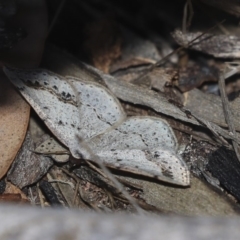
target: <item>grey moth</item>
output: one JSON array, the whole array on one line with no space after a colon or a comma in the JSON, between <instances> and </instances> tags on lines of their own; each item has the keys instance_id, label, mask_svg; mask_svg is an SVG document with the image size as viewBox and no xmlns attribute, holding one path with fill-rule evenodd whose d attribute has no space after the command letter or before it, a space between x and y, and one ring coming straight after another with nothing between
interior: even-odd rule
<instances>
[{"instance_id":1,"label":"grey moth","mask_svg":"<svg viewBox=\"0 0 240 240\"><path fill-rule=\"evenodd\" d=\"M166 121L155 117L127 117L119 101L108 89L97 83L71 77L65 78L49 71L41 69L27 70L7 68L5 66L4 72L52 132L69 150L73 157L95 161L97 159L109 167L158 179L167 182L179 185L186 186L190 184L189 171L185 163L177 153L178 144L173 131Z\"/></svg>"}]
</instances>

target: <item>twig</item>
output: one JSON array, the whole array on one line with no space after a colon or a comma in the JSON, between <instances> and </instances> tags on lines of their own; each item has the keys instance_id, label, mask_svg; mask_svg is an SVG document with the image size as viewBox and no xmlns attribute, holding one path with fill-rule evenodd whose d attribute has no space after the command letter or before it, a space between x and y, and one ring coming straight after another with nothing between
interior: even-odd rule
<instances>
[{"instance_id":1,"label":"twig","mask_svg":"<svg viewBox=\"0 0 240 240\"><path fill-rule=\"evenodd\" d=\"M36 205L36 200L37 196L34 197L32 192L32 188L30 187L29 186L29 191L30 195L29 193L30 197L29 198L32 205Z\"/></svg>"},{"instance_id":2,"label":"twig","mask_svg":"<svg viewBox=\"0 0 240 240\"><path fill-rule=\"evenodd\" d=\"M78 180L76 184L75 192L74 195L73 204L76 205L77 194L78 194L80 184L80 180Z\"/></svg>"},{"instance_id":3,"label":"twig","mask_svg":"<svg viewBox=\"0 0 240 240\"><path fill-rule=\"evenodd\" d=\"M192 19L194 14L193 13L193 9L192 2L191 0L187 0L184 7L183 19L182 28L183 33L186 33L187 29L191 24ZM188 9L189 11L189 17L188 14Z\"/></svg>"},{"instance_id":4,"label":"twig","mask_svg":"<svg viewBox=\"0 0 240 240\"><path fill-rule=\"evenodd\" d=\"M184 112L188 112L188 114L195 118L200 124L204 126L212 132L214 136L215 136L220 139L221 142L226 146L228 146L229 145L227 141L226 141L222 135L219 130L222 129L217 125L215 125L208 121L202 118L197 116L193 113L184 108L182 108L183 113ZM236 137L235 135L234 137Z\"/></svg>"},{"instance_id":5,"label":"twig","mask_svg":"<svg viewBox=\"0 0 240 240\"><path fill-rule=\"evenodd\" d=\"M189 4L187 0L184 6L183 15L182 28L182 32L185 33L186 33L187 29L187 20L188 8L188 4Z\"/></svg>"},{"instance_id":6,"label":"twig","mask_svg":"<svg viewBox=\"0 0 240 240\"><path fill-rule=\"evenodd\" d=\"M107 179L109 178L100 170L95 166L94 167L94 163L93 165L90 161L86 160L85 161L89 166L91 168L98 173L103 177Z\"/></svg>"}]
</instances>

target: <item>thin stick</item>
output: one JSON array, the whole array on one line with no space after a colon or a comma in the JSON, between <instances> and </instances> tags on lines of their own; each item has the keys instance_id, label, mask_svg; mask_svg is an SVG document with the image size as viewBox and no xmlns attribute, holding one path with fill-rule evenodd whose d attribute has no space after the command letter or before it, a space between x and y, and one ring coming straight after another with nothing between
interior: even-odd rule
<instances>
[{"instance_id":1,"label":"thin stick","mask_svg":"<svg viewBox=\"0 0 240 240\"><path fill-rule=\"evenodd\" d=\"M74 195L73 204L74 205L76 206L77 195L79 191L80 181L81 180L78 180L75 187L75 191Z\"/></svg>"},{"instance_id":2,"label":"thin stick","mask_svg":"<svg viewBox=\"0 0 240 240\"><path fill-rule=\"evenodd\" d=\"M187 0L184 6L183 15L182 30L182 32L185 34L187 30L187 20L188 10L188 6L189 2Z\"/></svg>"},{"instance_id":3,"label":"thin stick","mask_svg":"<svg viewBox=\"0 0 240 240\"><path fill-rule=\"evenodd\" d=\"M188 18L187 27L190 27L194 14L193 6L192 1L192 0L186 0L188 1L189 11L189 17Z\"/></svg>"},{"instance_id":4,"label":"thin stick","mask_svg":"<svg viewBox=\"0 0 240 240\"><path fill-rule=\"evenodd\" d=\"M39 197L41 208L42 208L46 207L44 205L43 195L42 192L39 187L39 182L37 185L37 190Z\"/></svg>"},{"instance_id":5,"label":"thin stick","mask_svg":"<svg viewBox=\"0 0 240 240\"><path fill-rule=\"evenodd\" d=\"M183 14L183 18L182 29L183 33L186 33L187 31L187 29L191 24L192 19L194 14L193 9L192 2L191 0L187 0L185 4ZM188 15L189 13L189 17Z\"/></svg>"}]
</instances>

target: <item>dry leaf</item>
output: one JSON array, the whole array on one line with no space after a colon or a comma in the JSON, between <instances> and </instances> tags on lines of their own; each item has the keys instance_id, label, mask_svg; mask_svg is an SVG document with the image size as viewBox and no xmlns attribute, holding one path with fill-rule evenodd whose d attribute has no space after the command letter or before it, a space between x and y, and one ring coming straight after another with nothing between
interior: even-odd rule
<instances>
[{"instance_id":1,"label":"dry leaf","mask_svg":"<svg viewBox=\"0 0 240 240\"><path fill-rule=\"evenodd\" d=\"M6 182L6 188L4 194L20 195L21 200L20 198L19 201L28 202L28 198L27 197L20 189L9 182ZM15 199L19 197L15 196Z\"/></svg>"},{"instance_id":2,"label":"dry leaf","mask_svg":"<svg viewBox=\"0 0 240 240\"><path fill-rule=\"evenodd\" d=\"M1 114L0 121L0 153L1 151L0 160L0 179L5 175L9 168L18 151L21 146L25 136L28 125L29 116L30 112L30 107L22 98L12 87L7 81L5 76L0 79L0 116ZM4 77L4 81L1 81L3 79Z\"/></svg>"},{"instance_id":3,"label":"dry leaf","mask_svg":"<svg viewBox=\"0 0 240 240\"><path fill-rule=\"evenodd\" d=\"M192 49L211 55L212 55L217 58L239 58L240 56L240 38L239 36L229 35L217 35L208 33L198 32L194 32L184 33L181 31L177 29L172 34L172 35L174 39L178 44L182 46L187 47L190 42L194 40L194 41L189 48Z\"/></svg>"},{"instance_id":4,"label":"dry leaf","mask_svg":"<svg viewBox=\"0 0 240 240\"><path fill-rule=\"evenodd\" d=\"M13 26L20 26L26 30L28 34L26 38L19 42L9 51L0 52L1 66L6 64L20 67L36 67L40 63L45 40L47 31L47 14L45 0L37 1L30 1L16 0L17 8L17 13L9 20ZM1 77L0 80L0 134L0 149L1 153L0 158L0 179L5 174L15 157L24 139L28 124L30 108L28 104L24 101L8 82L7 78L0 72Z\"/></svg>"},{"instance_id":5,"label":"dry leaf","mask_svg":"<svg viewBox=\"0 0 240 240\"><path fill-rule=\"evenodd\" d=\"M25 136L25 140L14 161L9 171L8 172L7 177L8 181L10 181L16 186L22 189L23 187L28 186L35 183L44 176L53 163L52 160L47 157L40 155L37 154L32 151L33 149L33 142L29 133Z\"/></svg>"}]
</instances>

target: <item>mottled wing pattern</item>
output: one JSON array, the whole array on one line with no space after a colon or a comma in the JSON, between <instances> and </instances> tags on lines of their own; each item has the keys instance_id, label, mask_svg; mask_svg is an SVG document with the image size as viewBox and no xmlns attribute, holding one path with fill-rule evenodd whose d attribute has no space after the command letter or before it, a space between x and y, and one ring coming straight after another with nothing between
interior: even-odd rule
<instances>
[{"instance_id":1,"label":"mottled wing pattern","mask_svg":"<svg viewBox=\"0 0 240 240\"><path fill-rule=\"evenodd\" d=\"M189 171L184 161L176 154L177 146L177 140L171 128L166 121L155 117L135 117L127 118L119 102L108 89L96 83L72 78L64 78L48 71L39 69L37 70L22 70L5 68L4 71L11 81L18 89L53 133L62 143L68 147L72 155L76 158L84 158L90 160L98 159L110 167L158 179L164 181L185 186L189 184ZM49 151L58 149L56 143L50 143L48 150L45 142L41 151L45 150Z\"/></svg>"},{"instance_id":2,"label":"mottled wing pattern","mask_svg":"<svg viewBox=\"0 0 240 240\"><path fill-rule=\"evenodd\" d=\"M87 142L91 147L95 154L107 165L118 169L143 175L156 178L160 180L183 185L189 185L189 172L185 163L181 157L176 154L177 143L176 138L171 128L166 121L153 117L130 117L118 127L106 133L99 135Z\"/></svg>"},{"instance_id":3,"label":"mottled wing pattern","mask_svg":"<svg viewBox=\"0 0 240 240\"><path fill-rule=\"evenodd\" d=\"M22 70L5 68L4 71L13 84L17 87L20 92L33 108L39 116L53 133L62 143L68 147L75 157L79 157L75 150L79 144L76 144L76 131L80 126L80 120L78 110L78 102L77 104L75 93L69 84L63 78L45 70Z\"/></svg>"},{"instance_id":4,"label":"mottled wing pattern","mask_svg":"<svg viewBox=\"0 0 240 240\"><path fill-rule=\"evenodd\" d=\"M126 116L124 111L121 105L118 100L112 94L108 89L99 84L92 82L86 82L83 80L71 78L67 78L70 83L73 87L76 92L79 104L80 126L81 126L78 132L79 136L85 140L97 135L106 131L113 126L121 123L125 120Z\"/></svg>"}]
</instances>

